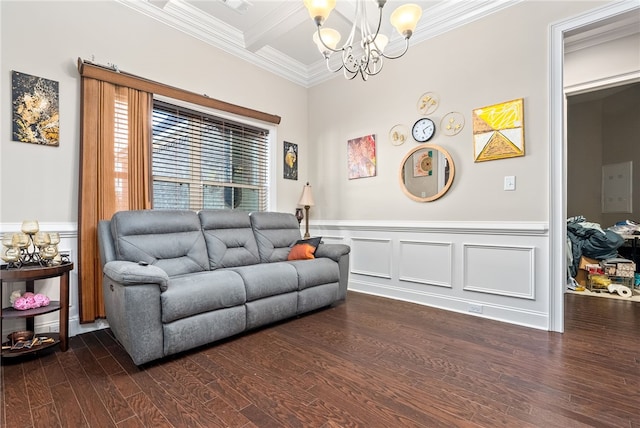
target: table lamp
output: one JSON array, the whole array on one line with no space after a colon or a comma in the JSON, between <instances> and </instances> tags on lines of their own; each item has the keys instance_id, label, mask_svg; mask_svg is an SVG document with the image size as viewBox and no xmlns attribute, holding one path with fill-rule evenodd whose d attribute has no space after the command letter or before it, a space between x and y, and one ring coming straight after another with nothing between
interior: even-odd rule
<instances>
[{"instance_id":1,"label":"table lamp","mask_svg":"<svg viewBox=\"0 0 640 428\"><path fill-rule=\"evenodd\" d=\"M309 208L315 205L312 193L312 189L308 181L303 188L302 194L298 203L298 205L303 206L305 210L305 231L304 238L306 239L310 237L309 230Z\"/></svg>"}]
</instances>

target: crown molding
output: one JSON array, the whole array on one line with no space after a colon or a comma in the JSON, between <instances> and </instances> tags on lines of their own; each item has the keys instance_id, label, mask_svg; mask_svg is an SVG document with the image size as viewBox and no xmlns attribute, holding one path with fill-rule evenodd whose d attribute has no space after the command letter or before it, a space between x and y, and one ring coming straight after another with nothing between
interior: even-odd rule
<instances>
[{"instance_id":1,"label":"crown molding","mask_svg":"<svg viewBox=\"0 0 640 428\"><path fill-rule=\"evenodd\" d=\"M304 87L309 88L342 74L328 71L323 58L309 67L267 45L258 47L260 37L275 25L283 22L286 18L303 12L301 2L288 2L278 10L278 16L268 20L260 28L256 28L246 35L234 28L192 6L183 0L174 0L160 3L135 0L113 0L119 3L252 64ZM492 14L521 2L522 0L480 0L465 2L451 0L440 2L425 11L429 18L420 23L410 43L415 45L436 36ZM390 39L388 48L390 55L403 49L404 40L398 34ZM254 52L250 51L259 48Z\"/></svg>"},{"instance_id":2,"label":"crown molding","mask_svg":"<svg viewBox=\"0 0 640 428\"><path fill-rule=\"evenodd\" d=\"M575 35L565 36L564 52L569 53L588 48L604 43L616 40L622 38L632 36L640 33L640 18L632 18L617 22L614 24L610 24L593 29L581 32Z\"/></svg>"}]
</instances>

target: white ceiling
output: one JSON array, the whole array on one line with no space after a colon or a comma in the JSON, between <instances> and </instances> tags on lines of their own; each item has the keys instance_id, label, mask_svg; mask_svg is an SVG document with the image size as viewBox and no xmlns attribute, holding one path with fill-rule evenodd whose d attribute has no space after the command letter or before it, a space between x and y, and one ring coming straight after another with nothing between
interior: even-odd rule
<instances>
[{"instance_id":1,"label":"white ceiling","mask_svg":"<svg viewBox=\"0 0 640 428\"><path fill-rule=\"evenodd\" d=\"M305 87L309 87L336 76L327 70L325 62L312 40L315 26L301 0L114 0L214 46ZM388 0L384 8L381 32L390 37L390 43L385 52L392 55L399 52L404 46L403 38L390 27L389 16L395 8L410 1L420 6L424 13L410 41L412 46L433 37L516 4L523 0ZM609 40L639 31L639 13L631 15L568 35L565 41L565 49L569 51L595 44L605 38ZM349 32L355 13L355 0L338 0L336 7L324 25L337 29L341 33L344 41ZM376 2L367 0L369 24L373 27L378 16ZM240 11L231 8L235 3L240 5Z\"/></svg>"},{"instance_id":2,"label":"white ceiling","mask_svg":"<svg viewBox=\"0 0 640 428\"><path fill-rule=\"evenodd\" d=\"M335 76L327 71L325 61L311 39L315 26L301 0L114 0L212 45L303 86L309 87ZM442 33L516 4L522 0L388 0L383 9L382 33L390 37L390 43L384 53L395 54L403 48L404 42L401 36L390 27L389 16L396 7L409 2L417 4L423 9L423 15L410 41L414 45ZM355 13L355 0L338 0L336 7L324 25L337 29L342 34L343 40L348 36ZM369 0L367 12L371 27L378 16L376 2ZM245 11L240 12L229 7L235 3L249 4Z\"/></svg>"}]
</instances>

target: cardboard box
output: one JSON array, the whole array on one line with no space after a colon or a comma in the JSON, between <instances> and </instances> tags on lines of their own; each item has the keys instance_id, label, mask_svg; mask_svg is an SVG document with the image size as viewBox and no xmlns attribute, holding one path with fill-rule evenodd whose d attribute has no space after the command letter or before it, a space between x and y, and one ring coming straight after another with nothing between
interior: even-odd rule
<instances>
[{"instance_id":1,"label":"cardboard box","mask_svg":"<svg viewBox=\"0 0 640 428\"><path fill-rule=\"evenodd\" d=\"M582 256L580 260L577 273L574 278L581 286L586 287L588 282L588 274L587 266L590 265L599 264L598 260Z\"/></svg>"}]
</instances>

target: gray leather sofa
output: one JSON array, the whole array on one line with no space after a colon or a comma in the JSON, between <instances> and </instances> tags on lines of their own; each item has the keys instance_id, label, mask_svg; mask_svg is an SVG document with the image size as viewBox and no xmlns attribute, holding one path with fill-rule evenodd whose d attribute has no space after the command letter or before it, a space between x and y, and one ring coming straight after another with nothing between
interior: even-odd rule
<instances>
[{"instance_id":1,"label":"gray leather sofa","mask_svg":"<svg viewBox=\"0 0 640 428\"><path fill-rule=\"evenodd\" d=\"M330 305L346 298L350 247L342 244L319 244L312 260L287 260L290 249L301 238L298 220L292 214L272 212L246 212L230 210L205 210L198 212L183 210L141 210L117 212L109 221L101 221L97 228L103 272L103 291L107 319L113 333L137 365L219 340L252 329Z\"/></svg>"}]
</instances>

